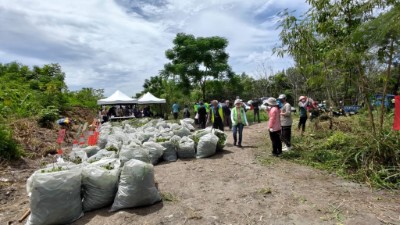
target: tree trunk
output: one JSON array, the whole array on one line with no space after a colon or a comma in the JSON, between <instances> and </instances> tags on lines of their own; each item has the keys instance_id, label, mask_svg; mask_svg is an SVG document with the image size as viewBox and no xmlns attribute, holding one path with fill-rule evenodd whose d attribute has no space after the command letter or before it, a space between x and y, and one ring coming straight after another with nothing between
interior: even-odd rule
<instances>
[{"instance_id":1,"label":"tree trunk","mask_svg":"<svg viewBox=\"0 0 400 225\"><path fill-rule=\"evenodd\" d=\"M204 78L204 79L201 83L201 87L202 93L203 101L206 102L206 78Z\"/></svg>"},{"instance_id":2,"label":"tree trunk","mask_svg":"<svg viewBox=\"0 0 400 225\"><path fill-rule=\"evenodd\" d=\"M380 131L384 130L383 129L384 118L385 112L385 101L387 92L387 88L391 74L391 68L393 59L394 45L394 39L392 38L391 40L389 52L389 60L388 65L387 74L384 80L384 86L382 95L381 106L380 124Z\"/></svg>"},{"instance_id":3,"label":"tree trunk","mask_svg":"<svg viewBox=\"0 0 400 225\"><path fill-rule=\"evenodd\" d=\"M364 101L367 107L368 111L369 118L372 130L373 135L375 136L376 134L376 130L374 120L374 118L370 102L369 96L370 96L367 90L368 90L367 87L368 82L367 81L363 71L361 68L363 67L359 64L358 67L359 72L360 76L360 88L362 92L364 95Z\"/></svg>"},{"instance_id":4,"label":"tree trunk","mask_svg":"<svg viewBox=\"0 0 400 225\"><path fill-rule=\"evenodd\" d=\"M400 64L395 64L394 66L394 70L397 67L397 71L395 70L396 71L397 73L397 77L396 84L395 84L393 89L392 92L393 95L398 95L398 93L399 95L398 90L400 86Z\"/></svg>"}]
</instances>

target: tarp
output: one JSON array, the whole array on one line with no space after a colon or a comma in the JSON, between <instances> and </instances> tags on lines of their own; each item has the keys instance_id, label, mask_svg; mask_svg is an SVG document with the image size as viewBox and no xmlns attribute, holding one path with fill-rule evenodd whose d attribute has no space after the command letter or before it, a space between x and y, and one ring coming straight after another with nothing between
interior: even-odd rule
<instances>
[{"instance_id":1,"label":"tarp","mask_svg":"<svg viewBox=\"0 0 400 225\"><path fill-rule=\"evenodd\" d=\"M166 100L164 99L158 98L153 95L149 92L148 92L142 96L138 99L138 104L159 104L166 103Z\"/></svg>"},{"instance_id":2,"label":"tarp","mask_svg":"<svg viewBox=\"0 0 400 225\"><path fill-rule=\"evenodd\" d=\"M97 103L99 105L104 105L121 104L134 104L138 103L138 100L130 97L118 90L117 91L107 98L98 100Z\"/></svg>"}]
</instances>

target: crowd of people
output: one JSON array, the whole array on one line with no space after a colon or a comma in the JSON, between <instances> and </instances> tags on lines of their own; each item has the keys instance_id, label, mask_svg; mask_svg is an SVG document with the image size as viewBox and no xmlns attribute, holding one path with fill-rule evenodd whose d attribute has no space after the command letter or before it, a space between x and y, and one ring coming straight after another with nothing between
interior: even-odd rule
<instances>
[{"instance_id":1,"label":"crowd of people","mask_svg":"<svg viewBox=\"0 0 400 225\"><path fill-rule=\"evenodd\" d=\"M207 124L211 123L213 128L223 131L225 126L232 131L234 146L242 147L243 131L244 127L249 125L246 113L247 109L245 104L238 97L234 102L232 107L229 100L221 103L216 100L214 100L209 103L200 101L194 104L193 108L195 123L198 124L198 128L202 129L206 128ZM250 102L251 108L254 114L254 118L253 122L260 122L260 115L261 105L266 105L265 109L268 114L269 118L267 126L272 145L272 154L277 157L284 151L288 151L292 149L291 141L293 120L292 117L292 107L289 103L285 94L280 94L277 99L272 97L262 102L255 100ZM315 107L316 101L313 101L305 96L300 96L298 105L300 118L297 128L302 134L304 133L309 112L313 110L309 110ZM172 112L176 120L180 112L179 105L175 102L172 107ZM183 118L190 118L189 106L185 105L183 112Z\"/></svg>"},{"instance_id":2,"label":"crowd of people","mask_svg":"<svg viewBox=\"0 0 400 225\"><path fill-rule=\"evenodd\" d=\"M137 118L148 117L153 117L154 113L151 111L150 106L147 105L141 108L137 107L137 105L123 105L117 106L113 105L110 107L103 106L103 107L99 112L102 123L108 122L111 118L118 117L116 118L127 117L133 117Z\"/></svg>"}]
</instances>

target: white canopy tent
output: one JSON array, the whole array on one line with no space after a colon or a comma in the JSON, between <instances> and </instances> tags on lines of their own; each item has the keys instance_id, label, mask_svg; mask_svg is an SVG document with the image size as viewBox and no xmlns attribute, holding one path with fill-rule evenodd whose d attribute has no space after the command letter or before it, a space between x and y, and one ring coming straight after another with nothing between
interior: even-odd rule
<instances>
[{"instance_id":1,"label":"white canopy tent","mask_svg":"<svg viewBox=\"0 0 400 225\"><path fill-rule=\"evenodd\" d=\"M158 98L153 95L149 92L147 92L147 93L141 96L138 100L138 104L162 104L166 103L166 100L164 99Z\"/></svg>"},{"instance_id":2,"label":"white canopy tent","mask_svg":"<svg viewBox=\"0 0 400 225\"><path fill-rule=\"evenodd\" d=\"M111 95L111 96L107 98L98 100L97 103L99 105L107 105L124 104L137 104L138 102L138 100L130 97L118 90Z\"/></svg>"}]
</instances>

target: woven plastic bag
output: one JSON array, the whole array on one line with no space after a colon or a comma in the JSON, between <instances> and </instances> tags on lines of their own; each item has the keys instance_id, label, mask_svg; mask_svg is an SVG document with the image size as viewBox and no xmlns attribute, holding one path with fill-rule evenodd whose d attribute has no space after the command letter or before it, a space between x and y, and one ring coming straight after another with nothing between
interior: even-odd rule
<instances>
[{"instance_id":1,"label":"woven plastic bag","mask_svg":"<svg viewBox=\"0 0 400 225\"><path fill-rule=\"evenodd\" d=\"M87 154L87 157L90 157L96 154L100 149L98 146L88 146L83 149Z\"/></svg>"},{"instance_id":2,"label":"woven plastic bag","mask_svg":"<svg viewBox=\"0 0 400 225\"><path fill-rule=\"evenodd\" d=\"M134 144L136 143L131 143L131 144L127 146L123 146L119 155L119 157L121 161L121 165L124 165L124 163L132 159L136 159L150 164L151 160L149 153L149 149L144 147L140 145Z\"/></svg>"},{"instance_id":3,"label":"woven plastic bag","mask_svg":"<svg viewBox=\"0 0 400 225\"><path fill-rule=\"evenodd\" d=\"M101 150L97 152L97 153L86 160L88 163L92 163L101 160L99 159L108 158L115 158L116 155L115 152L111 151L108 151L104 149Z\"/></svg>"},{"instance_id":4,"label":"woven plastic bag","mask_svg":"<svg viewBox=\"0 0 400 225\"><path fill-rule=\"evenodd\" d=\"M30 205L31 213L25 225L36 225L59 224L68 224L78 219L83 215L81 197L81 166L73 166L69 167L59 166L55 164L53 168L50 167L36 171L28 180L27 188L30 196Z\"/></svg>"},{"instance_id":5,"label":"woven plastic bag","mask_svg":"<svg viewBox=\"0 0 400 225\"><path fill-rule=\"evenodd\" d=\"M165 148L161 145L159 143L151 142L145 142L144 144L143 142L143 147L148 149L149 153L149 156L152 164L155 165L157 164L159 160L163 155Z\"/></svg>"},{"instance_id":6,"label":"woven plastic bag","mask_svg":"<svg viewBox=\"0 0 400 225\"><path fill-rule=\"evenodd\" d=\"M113 204L110 211L116 211L121 209L151 205L157 202L162 201L160 195L155 185L154 176L154 170L153 165L140 161L141 160L132 159L124 164L122 169L119 183L118 187L118 191Z\"/></svg>"},{"instance_id":7,"label":"woven plastic bag","mask_svg":"<svg viewBox=\"0 0 400 225\"><path fill-rule=\"evenodd\" d=\"M89 211L101 208L112 204L116 194L117 190L120 171L120 163L119 159L105 158L93 163L86 166L82 169L82 179L83 201L82 203L84 211Z\"/></svg>"},{"instance_id":8,"label":"woven plastic bag","mask_svg":"<svg viewBox=\"0 0 400 225\"><path fill-rule=\"evenodd\" d=\"M197 153L196 158L205 158L214 155L216 152L217 144L219 139L218 138L216 135L210 133L200 137L199 141L197 145Z\"/></svg>"},{"instance_id":9,"label":"woven plastic bag","mask_svg":"<svg viewBox=\"0 0 400 225\"><path fill-rule=\"evenodd\" d=\"M191 139L185 136L179 142L179 146L177 150L177 154L179 158L194 158L195 156L195 142Z\"/></svg>"},{"instance_id":10,"label":"woven plastic bag","mask_svg":"<svg viewBox=\"0 0 400 225\"><path fill-rule=\"evenodd\" d=\"M182 137L191 135L191 133L189 129L185 127L181 127L181 128L173 130L174 135L176 135Z\"/></svg>"},{"instance_id":11,"label":"woven plastic bag","mask_svg":"<svg viewBox=\"0 0 400 225\"><path fill-rule=\"evenodd\" d=\"M163 159L168 162L175 162L177 159L177 153L176 149L177 149L176 145L170 141L165 141L167 142L162 142L161 144L165 149L163 155Z\"/></svg>"}]
</instances>

